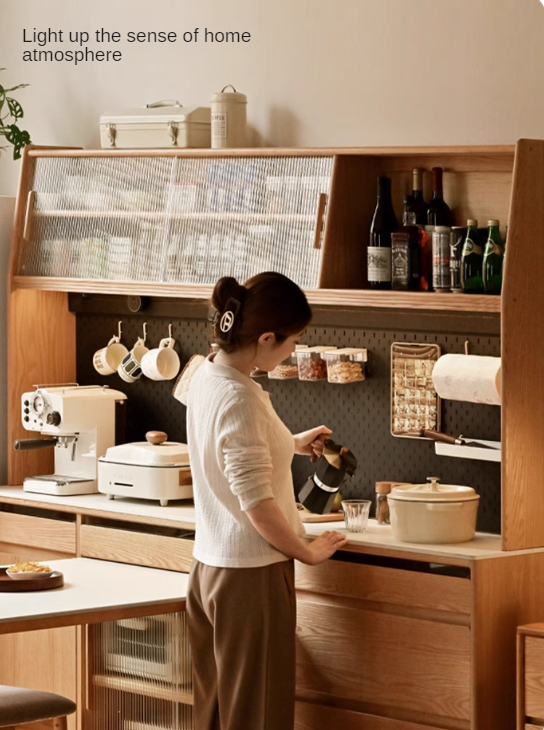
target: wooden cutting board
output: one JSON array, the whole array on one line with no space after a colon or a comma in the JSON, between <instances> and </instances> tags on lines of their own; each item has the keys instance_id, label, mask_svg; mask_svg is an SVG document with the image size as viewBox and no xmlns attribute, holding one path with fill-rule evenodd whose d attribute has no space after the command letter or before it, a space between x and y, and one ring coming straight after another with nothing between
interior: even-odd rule
<instances>
[{"instance_id":1,"label":"wooden cutting board","mask_svg":"<svg viewBox=\"0 0 544 730\"><path fill-rule=\"evenodd\" d=\"M300 516L303 523L331 522L336 521L344 521L344 516L343 512L337 512L325 514L324 515L312 513L305 509L299 504L297 506L299 510Z\"/></svg>"}]
</instances>

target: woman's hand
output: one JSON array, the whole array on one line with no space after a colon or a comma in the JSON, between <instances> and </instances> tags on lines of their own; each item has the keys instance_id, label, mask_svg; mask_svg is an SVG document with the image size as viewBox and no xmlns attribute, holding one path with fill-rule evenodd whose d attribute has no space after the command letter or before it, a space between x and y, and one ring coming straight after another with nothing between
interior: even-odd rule
<instances>
[{"instance_id":1,"label":"woman's hand","mask_svg":"<svg viewBox=\"0 0 544 730\"><path fill-rule=\"evenodd\" d=\"M329 437L332 432L328 427L323 425L294 435L295 447L295 453L301 455L309 455L312 462L316 461L323 453L323 448L325 440Z\"/></svg>"},{"instance_id":2,"label":"woman's hand","mask_svg":"<svg viewBox=\"0 0 544 730\"><path fill-rule=\"evenodd\" d=\"M307 546L307 558L302 561L309 565L317 565L323 562L329 558L340 548L347 543L348 539L346 535L340 533L335 531L325 531Z\"/></svg>"}]
</instances>

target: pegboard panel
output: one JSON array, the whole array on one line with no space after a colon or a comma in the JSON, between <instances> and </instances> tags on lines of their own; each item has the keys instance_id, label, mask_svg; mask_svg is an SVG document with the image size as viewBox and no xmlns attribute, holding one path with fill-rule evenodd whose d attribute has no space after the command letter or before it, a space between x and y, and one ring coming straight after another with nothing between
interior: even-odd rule
<instances>
[{"instance_id":1,"label":"pegboard panel","mask_svg":"<svg viewBox=\"0 0 544 730\"><path fill-rule=\"evenodd\" d=\"M442 482L473 486L481 496L478 520L478 530L500 533L500 464L436 456L432 441L392 437L390 430L390 347L393 342L438 343L444 353L464 353L464 343L468 339L471 354L500 356L500 340L498 336L487 336L373 329L369 315L362 327L309 326L303 339L305 344L316 345L366 347L370 353L365 382L348 385L335 385L325 382L275 381L263 377L257 381L271 394L274 407L287 426L295 433L323 423L333 430L332 438L350 448L360 461L356 475L341 489L344 497L374 499L374 483L379 480L424 482L429 475L440 475ZM174 381L156 382L142 378L133 385L126 384L116 375L102 377L92 367L92 356L117 330L118 316L91 314L77 314L77 356L78 382L85 384L107 384L128 394L126 441L142 440L146 431L152 429L166 430L171 440L186 441L185 408L170 395ZM168 323L172 322L176 347L183 365L193 353L207 354L211 333L209 323L203 320L185 320L131 315L123 318L123 342L130 349L142 331L142 324L147 321L148 347L153 347L168 334ZM500 441L500 407L449 401L442 401L442 431L456 435ZM293 468L295 490L299 489L313 469L307 457L295 457Z\"/></svg>"}]
</instances>

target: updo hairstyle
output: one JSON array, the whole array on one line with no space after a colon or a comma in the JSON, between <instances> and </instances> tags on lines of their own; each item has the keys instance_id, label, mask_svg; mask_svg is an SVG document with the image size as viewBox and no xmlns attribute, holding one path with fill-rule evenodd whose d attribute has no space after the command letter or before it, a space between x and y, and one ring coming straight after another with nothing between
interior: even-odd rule
<instances>
[{"instance_id":1,"label":"updo hairstyle","mask_svg":"<svg viewBox=\"0 0 544 730\"><path fill-rule=\"evenodd\" d=\"M266 332L273 332L279 344L288 337L305 329L311 319L312 313L304 293L291 279L277 272L265 272L252 277L241 286L234 277L222 277L215 285L211 299L212 305L216 311L213 321L214 340L225 353L231 353L257 342L260 336ZM231 319L231 315L224 316L226 312L231 312L235 319L227 332L220 322L227 323Z\"/></svg>"}]
</instances>

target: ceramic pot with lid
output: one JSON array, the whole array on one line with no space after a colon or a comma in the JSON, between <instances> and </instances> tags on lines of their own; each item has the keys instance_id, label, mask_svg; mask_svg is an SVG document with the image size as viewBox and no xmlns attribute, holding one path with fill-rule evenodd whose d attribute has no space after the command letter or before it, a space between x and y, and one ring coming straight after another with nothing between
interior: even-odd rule
<instances>
[{"instance_id":1,"label":"ceramic pot with lid","mask_svg":"<svg viewBox=\"0 0 544 730\"><path fill-rule=\"evenodd\" d=\"M465 486L439 484L437 477L429 477L429 483L417 485L396 485L388 496L392 531L394 537L399 541L426 544L445 544L466 542L474 539L479 498L473 488Z\"/></svg>"}]
</instances>

